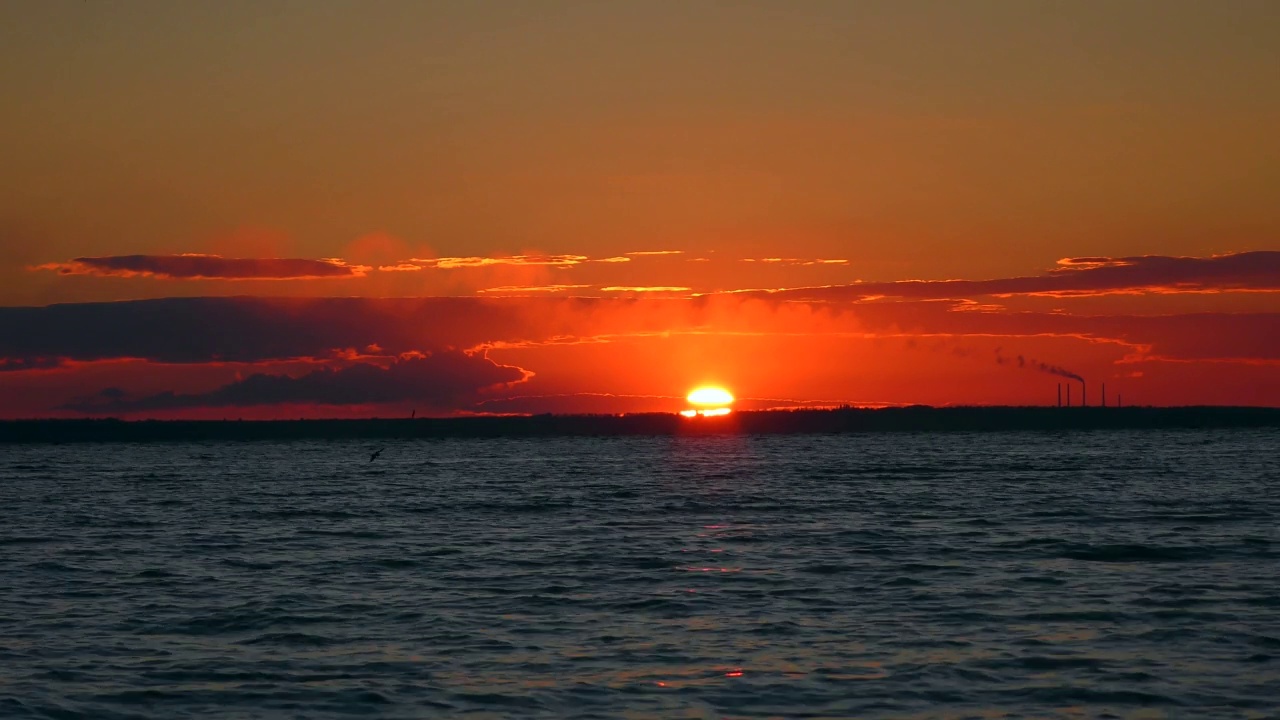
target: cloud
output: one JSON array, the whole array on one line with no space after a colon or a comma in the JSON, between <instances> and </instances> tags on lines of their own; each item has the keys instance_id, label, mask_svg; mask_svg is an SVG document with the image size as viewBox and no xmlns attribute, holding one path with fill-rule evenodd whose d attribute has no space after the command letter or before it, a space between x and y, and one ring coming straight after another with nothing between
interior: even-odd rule
<instances>
[{"instance_id":1,"label":"cloud","mask_svg":"<svg viewBox=\"0 0 1280 720\"><path fill-rule=\"evenodd\" d=\"M341 350L378 346L384 356L449 349L470 349L486 343L536 341L562 336L590 336L612 331L660 331L698 322L696 304L648 299L575 297L507 297L495 296L411 298L322 297L218 297L170 298L102 303L59 304L41 307L0 307L0 357L12 362L55 364L61 359L86 362L126 358L173 364L221 362L252 363L275 360L329 358ZM724 298L725 304L742 305L742 298Z\"/></svg>"},{"instance_id":2,"label":"cloud","mask_svg":"<svg viewBox=\"0 0 1280 720\"><path fill-rule=\"evenodd\" d=\"M823 301L843 301L885 297L916 299L970 298L978 296L1035 295L1067 297L1123 293L1179 293L1255 291L1280 292L1280 251L1255 251L1204 257L1140 256L1115 258L1103 257L1064 258L1045 275L982 280L913 280L742 292L773 294L781 298Z\"/></svg>"},{"instance_id":3,"label":"cloud","mask_svg":"<svg viewBox=\"0 0 1280 720\"><path fill-rule=\"evenodd\" d=\"M54 358L88 361L121 358L135 358L166 363L255 362L280 359L329 357L336 350L377 345L388 355L472 346L491 339L524 339L531 323L526 303L483 298L297 298L205 297L0 308L0 356L12 362L53 362Z\"/></svg>"},{"instance_id":4,"label":"cloud","mask_svg":"<svg viewBox=\"0 0 1280 720\"><path fill-rule=\"evenodd\" d=\"M18 371L57 367L66 363L132 358L167 364L252 363L293 359L321 360L375 354L392 358L408 353L547 342L584 342L588 339L685 332L775 335L806 334L1043 336L1074 337L1094 342L1118 342L1152 356L1202 358L1280 359L1280 313L1202 313L1153 316L1093 315L972 309L964 302L937 300L845 304L785 301L773 295L710 295L695 297L621 293L607 297L563 296L415 298L187 298L0 308L0 368Z\"/></svg>"},{"instance_id":5,"label":"cloud","mask_svg":"<svg viewBox=\"0 0 1280 720\"><path fill-rule=\"evenodd\" d=\"M461 257L444 257L427 259L412 258L390 268L396 270L452 269L486 267L498 265L533 266L554 266L567 267L591 261L586 255L559 254L557 255L521 255L490 257L475 256Z\"/></svg>"},{"instance_id":6,"label":"cloud","mask_svg":"<svg viewBox=\"0 0 1280 720\"><path fill-rule=\"evenodd\" d=\"M226 280L289 280L364 277L371 268L349 264L339 259L234 258L203 254L179 254L175 255L138 255L91 257L79 257L63 263L49 263L29 268L33 270L53 271L63 275L86 275L110 277L147 277L161 279Z\"/></svg>"},{"instance_id":7,"label":"cloud","mask_svg":"<svg viewBox=\"0 0 1280 720\"><path fill-rule=\"evenodd\" d=\"M1126 261L1107 257L1091 256L1089 257L1069 257L1058 260L1058 265L1074 268L1086 268L1106 266L1117 266L1130 264Z\"/></svg>"},{"instance_id":8,"label":"cloud","mask_svg":"<svg viewBox=\"0 0 1280 720\"><path fill-rule=\"evenodd\" d=\"M655 293L672 292L686 292L692 289L688 287L676 286L607 286L600 289L605 292L627 292L644 293L651 292Z\"/></svg>"},{"instance_id":9,"label":"cloud","mask_svg":"<svg viewBox=\"0 0 1280 720\"><path fill-rule=\"evenodd\" d=\"M94 397L74 402L62 408L87 413L132 413L204 407L243 407L286 404L352 405L415 402L435 409L456 410L472 406L488 391L507 388L526 381L533 374L518 367L498 364L481 354L456 351L442 351L423 357L406 357L393 362L387 367L366 363L351 365L340 369L324 368L295 377L279 374L257 373L205 393L183 394L165 392L128 400L119 389L108 388Z\"/></svg>"},{"instance_id":10,"label":"cloud","mask_svg":"<svg viewBox=\"0 0 1280 720\"><path fill-rule=\"evenodd\" d=\"M676 253L683 251L646 251L617 256L598 258L574 254L528 254L504 256L482 256L419 258L411 258L392 265L379 266L379 271L398 272L417 271L434 269L447 270L504 266L534 267L538 266L566 268L587 263L627 263L632 261L631 255L662 255Z\"/></svg>"},{"instance_id":11,"label":"cloud","mask_svg":"<svg viewBox=\"0 0 1280 720\"><path fill-rule=\"evenodd\" d=\"M553 293L576 289L582 289L591 287L590 285L582 284L553 284L555 285L535 286L504 286L482 289L477 292L484 293L512 294L535 293Z\"/></svg>"},{"instance_id":12,"label":"cloud","mask_svg":"<svg viewBox=\"0 0 1280 720\"><path fill-rule=\"evenodd\" d=\"M625 253L626 255L633 256L653 256L676 255L682 254L685 252L681 250L651 250L647 251L634 251Z\"/></svg>"},{"instance_id":13,"label":"cloud","mask_svg":"<svg viewBox=\"0 0 1280 720\"><path fill-rule=\"evenodd\" d=\"M485 369L483 347L497 363L538 372L537 378L514 389L529 395L590 390L623 393L664 393L672 388L645 379L705 363L739 340L748 349L723 360L747 373L823 378L779 361L805 347L804 356L853 347L874 348L862 361L851 355L847 368L850 378L861 373L860 362L880 357L892 368L891 353L914 347L1004 348L1005 367L1038 369L1041 362L1095 379L1104 361L1120 372L1168 373L1171 366L1207 387L1234 386L1280 364L1280 312L1134 316L976 310L956 311L968 304L950 300L849 303L783 301L772 296L717 295L692 298L636 294L594 298L567 296L419 298L184 298L0 309L0 414L56 412L55 407L110 386L127 389L127 397L93 397L70 404L84 413L186 417L256 397L261 401L248 413L314 415L307 407L327 403L320 412L386 414L388 406L411 401L424 411L433 395L411 360L464 354ZM475 405L506 393L465 391L526 377L522 371L453 372L460 394L444 408L453 411L542 411L559 405L549 399ZM805 388L763 386L751 392L830 398L845 390L798 378ZM1258 397L1273 398L1274 386L1263 375ZM611 361L633 370L610 380ZM248 386L235 373L264 375ZM629 401L614 406L601 399L598 407L633 408ZM948 361L907 359L908 366ZM589 401L565 404L580 409L596 406ZM856 399L903 399L868 396L863 388Z\"/></svg>"},{"instance_id":14,"label":"cloud","mask_svg":"<svg viewBox=\"0 0 1280 720\"><path fill-rule=\"evenodd\" d=\"M850 261L846 259L812 259L794 258L769 257L765 258L746 258L740 259L740 262L770 264L788 266L840 265L847 265ZM705 261L705 258L695 258L694 261Z\"/></svg>"}]
</instances>

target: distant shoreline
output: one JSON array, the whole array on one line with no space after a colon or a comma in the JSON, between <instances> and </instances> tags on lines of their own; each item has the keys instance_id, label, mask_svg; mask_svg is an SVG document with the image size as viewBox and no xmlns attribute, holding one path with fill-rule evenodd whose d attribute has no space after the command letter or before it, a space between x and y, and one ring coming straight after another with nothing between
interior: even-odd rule
<instances>
[{"instance_id":1,"label":"distant shoreline","mask_svg":"<svg viewBox=\"0 0 1280 720\"><path fill-rule=\"evenodd\" d=\"M1280 428L1280 408L1246 407L1167 407L1083 408L980 406L939 408L914 406L898 408L863 409L859 408L741 411L720 417L687 418L674 414L476 416L449 418L170 421L99 419L46 419L0 421L0 443L271 441L301 440L536 437L647 436L687 436L733 434L821 434L877 432L962 432L1259 428Z\"/></svg>"}]
</instances>

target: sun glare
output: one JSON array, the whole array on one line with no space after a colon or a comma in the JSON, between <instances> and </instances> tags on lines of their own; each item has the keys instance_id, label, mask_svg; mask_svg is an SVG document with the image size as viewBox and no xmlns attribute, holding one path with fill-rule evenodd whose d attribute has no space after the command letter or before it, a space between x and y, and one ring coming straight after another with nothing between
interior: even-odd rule
<instances>
[{"instance_id":1,"label":"sun glare","mask_svg":"<svg viewBox=\"0 0 1280 720\"><path fill-rule=\"evenodd\" d=\"M725 406L734 403L734 397L728 391L723 388L711 386L703 386L695 389L688 394L687 400L691 405L702 406Z\"/></svg>"},{"instance_id":2,"label":"sun glare","mask_svg":"<svg viewBox=\"0 0 1280 720\"><path fill-rule=\"evenodd\" d=\"M723 388L714 386L703 386L695 389L687 395L687 401L692 407L679 413L686 417L711 417L727 415L731 412L730 406L734 401L733 395Z\"/></svg>"}]
</instances>

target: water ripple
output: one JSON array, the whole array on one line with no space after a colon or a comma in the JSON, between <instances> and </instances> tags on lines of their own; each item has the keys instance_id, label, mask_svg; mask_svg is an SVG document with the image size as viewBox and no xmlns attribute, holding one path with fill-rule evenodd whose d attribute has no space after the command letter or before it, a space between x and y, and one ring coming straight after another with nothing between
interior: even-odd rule
<instances>
[{"instance_id":1,"label":"water ripple","mask_svg":"<svg viewBox=\"0 0 1280 720\"><path fill-rule=\"evenodd\" d=\"M372 468L365 445L348 442L8 447L0 471L0 718L306 718L475 716L512 718L745 717L1269 717L1280 704L1280 468L1275 431L1122 433L465 440L391 443Z\"/></svg>"}]
</instances>

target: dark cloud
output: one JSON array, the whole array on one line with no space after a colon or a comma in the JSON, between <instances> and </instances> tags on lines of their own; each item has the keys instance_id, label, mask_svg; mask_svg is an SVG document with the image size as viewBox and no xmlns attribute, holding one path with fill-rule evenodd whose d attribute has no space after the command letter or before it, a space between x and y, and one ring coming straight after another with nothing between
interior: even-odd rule
<instances>
[{"instance_id":1,"label":"dark cloud","mask_svg":"<svg viewBox=\"0 0 1280 720\"><path fill-rule=\"evenodd\" d=\"M62 358L87 361L117 358L137 358L170 363L243 362L327 356L336 350L377 345L388 355L457 347L465 348L492 339L523 339L520 305L472 298L385 299L370 298L173 298L122 302L0 308L0 357L28 361L34 358Z\"/></svg>"},{"instance_id":2,"label":"dark cloud","mask_svg":"<svg viewBox=\"0 0 1280 720\"><path fill-rule=\"evenodd\" d=\"M474 348L482 344L538 341L567 336L591 336L604 333L677 330L699 324L711 299L667 301L626 298L514 298L492 297L381 298L340 297L320 298L205 297L0 308L0 358L20 359L45 358L87 361L121 358L136 358L168 363L243 362L328 357L336 351L378 346L380 354L392 356L408 352ZM741 299L728 298L716 301L739 307Z\"/></svg>"},{"instance_id":3,"label":"dark cloud","mask_svg":"<svg viewBox=\"0 0 1280 720\"><path fill-rule=\"evenodd\" d=\"M133 358L165 363L260 362L369 354L393 357L408 353L553 342L588 342L635 334L695 331L764 334L866 333L873 335L1055 335L1150 346L1156 354L1201 359L1247 358L1280 359L1280 313L1203 313L1154 316L1096 316L964 309L972 306L952 301L909 301L849 304L786 302L772 296L719 295L687 299L639 298L487 298L178 298L124 302L0 308L0 369L21 370L55 367L64 362Z\"/></svg>"},{"instance_id":4,"label":"dark cloud","mask_svg":"<svg viewBox=\"0 0 1280 720\"><path fill-rule=\"evenodd\" d=\"M1207 257L1142 256L1113 258L1099 257L1064 258L1055 269L1045 275L981 280L900 281L802 288L789 288L772 291L746 291L752 294L767 294L789 299L828 301L857 300L870 297L890 297L916 299L966 298L999 295L1091 295L1128 292L1168 293L1243 291L1280 291L1280 251L1255 251Z\"/></svg>"},{"instance_id":5,"label":"dark cloud","mask_svg":"<svg viewBox=\"0 0 1280 720\"><path fill-rule=\"evenodd\" d=\"M88 413L132 413L204 407L242 407L283 404L355 405L410 402L421 403L431 408L448 410L465 409L478 401L486 390L505 387L525 381L532 374L518 367L498 364L481 354L443 351L425 357L410 357L396 361L385 367L361 362L340 369L324 368L296 377L278 374L257 373L206 393L186 394L167 392L129 400L118 389L108 388L94 397L73 403L63 408Z\"/></svg>"},{"instance_id":6,"label":"dark cloud","mask_svg":"<svg viewBox=\"0 0 1280 720\"><path fill-rule=\"evenodd\" d=\"M53 271L63 275L86 275L124 277L150 277L163 279L272 280L289 280L363 277L369 268L348 264L338 259L227 258L216 255L196 254L173 255L139 255L92 257L79 257L64 263L51 263L37 266L32 269Z\"/></svg>"},{"instance_id":7,"label":"dark cloud","mask_svg":"<svg viewBox=\"0 0 1280 720\"><path fill-rule=\"evenodd\" d=\"M1144 355L1204 360L1244 359L1280 362L1280 313L1193 313L1145 316L1119 315L1076 315L1060 313L953 311L962 305L942 302L902 302L852 306L863 327L873 333L916 335L936 334L1023 337L1042 336L1076 337L1086 341L1123 343L1142 350Z\"/></svg>"}]
</instances>

